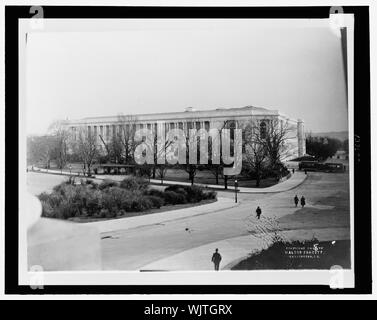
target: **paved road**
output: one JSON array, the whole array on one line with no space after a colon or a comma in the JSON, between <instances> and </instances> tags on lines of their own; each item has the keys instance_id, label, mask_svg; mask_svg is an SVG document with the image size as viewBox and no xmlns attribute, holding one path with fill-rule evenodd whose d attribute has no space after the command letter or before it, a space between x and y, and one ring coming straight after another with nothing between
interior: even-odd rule
<instances>
[{"instance_id":1,"label":"paved road","mask_svg":"<svg viewBox=\"0 0 377 320\"><path fill-rule=\"evenodd\" d=\"M102 258L104 270L137 270L151 263L186 250L227 239L246 235L250 232L256 233L271 231L278 226L279 218L292 217L301 222L297 225L287 218L283 224L286 230L294 228L300 229L317 227L326 228L329 221L335 226L349 228L348 212L344 214L343 218L334 220L335 212L333 208L338 205L345 210L348 206L348 174L309 173L308 179L298 187L289 191L275 194L239 194L239 207L204 215L190 217L183 219L121 231L111 232L102 241ZM308 220L300 221L300 209L293 206L293 198L295 194L305 196L309 207L313 211L308 215L303 213L302 217L308 217ZM262 206L262 220L256 220L254 216L256 205ZM233 194L226 192L219 192L219 196L232 198ZM321 209L325 214L316 215ZM327 203L331 198L331 206Z\"/></svg>"}]
</instances>

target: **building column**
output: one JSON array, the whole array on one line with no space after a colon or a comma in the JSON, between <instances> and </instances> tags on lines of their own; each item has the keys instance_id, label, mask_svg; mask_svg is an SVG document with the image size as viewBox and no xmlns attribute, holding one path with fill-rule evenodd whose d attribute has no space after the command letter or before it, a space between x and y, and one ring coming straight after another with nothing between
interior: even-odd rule
<instances>
[{"instance_id":1,"label":"building column","mask_svg":"<svg viewBox=\"0 0 377 320\"><path fill-rule=\"evenodd\" d=\"M304 122L300 119L298 119L297 124L297 130L298 148L298 155L299 157L303 156L306 152L306 141L304 129Z\"/></svg>"}]
</instances>

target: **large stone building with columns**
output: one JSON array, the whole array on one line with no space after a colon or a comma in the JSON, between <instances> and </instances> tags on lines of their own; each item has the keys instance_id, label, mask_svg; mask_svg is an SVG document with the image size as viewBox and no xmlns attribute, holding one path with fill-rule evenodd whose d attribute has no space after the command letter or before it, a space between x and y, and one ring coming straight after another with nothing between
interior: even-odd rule
<instances>
[{"instance_id":1,"label":"large stone building with columns","mask_svg":"<svg viewBox=\"0 0 377 320\"><path fill-rule=\"evenodd\" d=\"M263 108L251 106L236 108L220 108L212 110L196 110L189 108L180 112L141 114L134 114L127 116L116 116L92 117L68 121L67 124L75 140L79 128L83 127L96 137L102 136L97 140L101 149L102 140L109 142L113 136L121 132L120 126L134 125L137 129L146 128L157 132L158 126L165 126L165 132L171 129L182 129L186 132L192 128L208 130L214 128L219 129L223 127L225 122L229 123L234 122L235 126L252 121L263 127L267 126L272 119L277 119L284 123L289 123L291 129L287 141L289 151L284 160L292 159L304 155L306 151L305 146L305 140L304 125L302 120L291 119L277 110L270 110Z\"/></svg>"}]
</instances>

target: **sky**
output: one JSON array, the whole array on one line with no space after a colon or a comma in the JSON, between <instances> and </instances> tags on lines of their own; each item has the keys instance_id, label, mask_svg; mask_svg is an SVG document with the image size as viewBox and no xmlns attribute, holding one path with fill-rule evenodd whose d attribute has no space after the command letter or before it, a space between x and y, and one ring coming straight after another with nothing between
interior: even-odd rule
<instances>
[{"instance_id":1,"label":"sky","mask_svg":"<svg viewBox=\"0 0 377 320\"><path fill-rule=\"evenodd\" d=\"M306 131L321 132L348 130L346 94L340 38L327 25L312 27L309 19L300 24L268 23L258 23L247 20L157 20L85 21L73 22L60 19L52 23L54 27L41 32L28 33L26 56L26 114L28 134L44 134L53 121L61 119L78 119L86 117L180 111L190 107L200 110L249 106L256 106L279 111L293 118L303 118Z\"/></svg>"}]
</instances>

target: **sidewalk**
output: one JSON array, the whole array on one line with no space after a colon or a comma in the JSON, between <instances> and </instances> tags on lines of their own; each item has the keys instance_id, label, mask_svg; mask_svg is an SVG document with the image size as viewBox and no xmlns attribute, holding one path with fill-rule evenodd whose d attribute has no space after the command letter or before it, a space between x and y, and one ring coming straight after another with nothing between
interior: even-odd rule
<instances>
[{"instance_id":1,"label":"sidewalk","mask_svg":"<svg viewBox=\"0 0 377 320\"><path fill-rule=\"evenodd\" d=\"M215 242L184 251L166 258L148 264L140 268L140 270L147 271L182 271L213 270L214 268L211 257L217 247L222 256L222 260L220 266L222 270L228 270L247 257L260 251L267 248L272 242L273 232L261 235L248 235L237 237ZM314 236L320 241L344 240L349 239L350 233L348 228L323 228L319 229L306 229L283 231L279 233L282 237L288 241L301 240L310 240Z\"/></svg>"},{"instance_id":2,"label":"sidewalk","mask_svg":"<svg viewBox=\"0 0 377 320\"><path fill-rule=\"evenodd\" d=\"M131 229L151 225L160 224L168 221L181 219L194 216L217 212L235 207L239 205L239 203L236 204L232 199L224 198L219 197L217 201L212 203L181 209L175 210L132 217L92 222L85 223L85 224L98 229L100 233L112 232L114 231Z\"/></svg>"},{"instance_id":3,"label":"sidewalk","mask_svg":"<svg viewBox=\"0 0 377 320\"><path fill-rule=\"evenodd\" d=\"M298 186L304 182L307 176L302 172L296 171L290 178L284 181L270 187L264 188L260 188L238 187L239 193L252 193L256 194L263 193L273 193L284 192L292 189ZM110 179L108 180L120 181L124 179L124 176L120 175L97 175L92 177L94 179L103 180ZM62 175L69 175L68 173L55 170L39 169L38 167L38 171L33 171L35 172L55 174ZM206 184L195 184L207 188L225 191L224 186L220 185ZM164 185L192 185L188 182L184 182L164 180ZM156 185L161 185L160 180L156 179L150 179L150 182ZM233 186L228 187L228 191L234 191ZM84 178L83 175L79 177Z\"/></svg>"}]
</instances>

